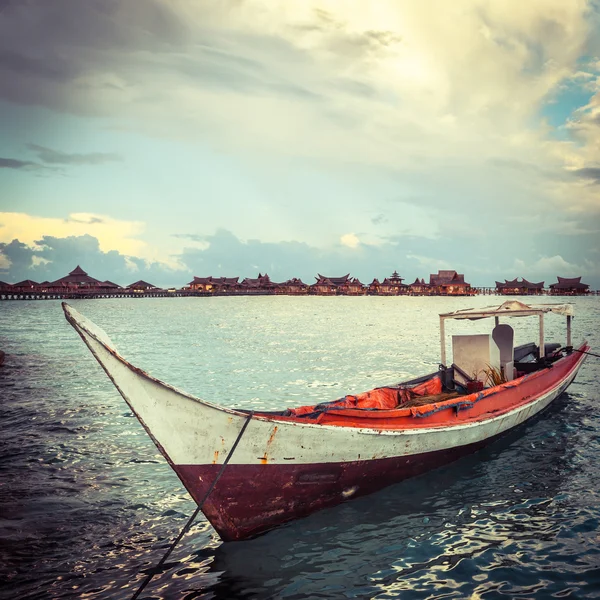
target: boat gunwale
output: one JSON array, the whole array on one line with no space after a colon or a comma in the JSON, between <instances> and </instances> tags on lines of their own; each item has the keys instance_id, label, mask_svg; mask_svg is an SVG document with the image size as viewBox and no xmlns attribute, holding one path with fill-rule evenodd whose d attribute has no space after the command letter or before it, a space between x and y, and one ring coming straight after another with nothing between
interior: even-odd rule
<instances>
[{"instance_id":1,"label":"boat gunwale","mask_svg":"<svg viewBox=\"0 0 600 600\"><path fill-rule=\"evenodd\" d=\"M365 433L374 432L378 435L388 435L396 433L419 434L429 430L444 431L454 431L492 422L498 419L503 419L512 414L535 402L541 397L556 390L578 370L587 357L582 353L569 370L555 385L549 386L522 401L503 410L494 411L488 419L479 415L467 421L462 421L455 424L439 423L425 423L421 426L401 427L384 427L380 425L367 428L358 426L351 422L347 424L338 423L334 425L323 423L313 423L321 427L338 428L343 427ZM362 409L349 408L335 411L335 415L351 417L370 418L397 418L410 417L419 418L419 416L411 413L412 408L366 410ZM521 385L525 379L531 380L550 371L553 366L549 366L533 373L527 374L518 379L483 390L488 393L477 392L459 397L463 401L468 401L469 398L482 399L501 393L505 390ZM443 402L423 405L418 408L436 408L436 412L455 408L457 400L451 399ZM277 416L276 421L288 423L299 423L302 417L293 417ZM585 340L580 346L579 351L590 346ZM520 382L515 385L509 385L516 381ZM568 355L559 360L563 360L571 356Z\"/></svg>"}]
</instances>

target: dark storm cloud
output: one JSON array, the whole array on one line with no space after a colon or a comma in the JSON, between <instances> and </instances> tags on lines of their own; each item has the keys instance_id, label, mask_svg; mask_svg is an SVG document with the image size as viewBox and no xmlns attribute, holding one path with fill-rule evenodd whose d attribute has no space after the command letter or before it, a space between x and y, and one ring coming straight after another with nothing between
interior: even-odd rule
<instances>
[{"instance_id":1,"label":"dark storm cloud","mask_svg":"<svg viewBox=\"0 0 600 600\"><path fill-rule=\"evenodd\" d=\"M583 179L590 180L595 184L600 183L600 167L586 167L573 171L574 175Z\"/></svg>"},{"instance_id":2,"label":"dark storm cloud","mask_svg":"<svg viewBox=\"0 0 600 600\"><path fill-rule=\"evenodd\" d=\"M68 153L59 151L35 144L27 144L28 148L37 155L39 159L46 163L52 164L71 165L94 165L123 160L118 154L112 153L102 153L98 152L92 153Z\"/></svg>"},{"instance_id":3,"label":"dark storm cloud","mask_svg":"<svg viewBox=\"0 0 600 600\"><path fill-rule=\"evenodd\" d=\"M0 243L0 254L4 255L10 262L8 269L0 270L1 279L12 283L25 279L32 279L39 282L47 280L52 281L64 276L79 264L88 274L100 280L109 280L124 286L142 278L158 286L182 286L190 280L189 275L184 272L172 270L158 263L148 263L142 259L134 257L128 257L116 251L102 252L97 239L89 235L60 238L47 235L36 241L37 247L31 247L17 240L7 243ZM34 265L33 259L45 259L40 264ZM135 265L136 269L132 269L130 265Z\"/></svg>"},{"instance_id":4,"label":"dark storm cloud","mask_svg":"<svg viewBox=\"0 0 600 600\"><path fill-rule=\"evenodd\" d=\"M380 279L390 275L396 268L405 277L427 277L428 271L414 260L406 259L410 249L425 254L431 241L400 238L378 246L362 244L356 250L341 245L326 250L298 242L262 242L258 240L242 241L229 231L221 229L212 235L197 236L193 234L179 234L179 236L210 243L208 249L186 248L179 258L198 276L228 276L255 277L257 272L268 273L273 281L282 281L295 277L301 278L307 283L314 283L317 273L332 276L340 276L349 272L364 283L369 283L376 277Z\"/></svg>"},{"instance_id":5,"label":"dark storm cloud","mask_svg":"<svg viewBox=\"0 0 600 600\"><path fill-rule=\"evenodd\" d=\"M39 168L44 168L43 166L33 162L29 161L24 161L16 159L6 158L0 158L0 168L16 169L17 170L22 169L29 170Z\"/></svg>"},{"instance_id":6,"label":"dark storm cloud","mask_svg":"<svg viewBox=\"0 0 600 600\"><path fill-rule=\"evenodd\" d=\"M515 256L524 260L519 276L551 280L564 273L533 271L531 276L526 264L533 264L542 256L546 256L547 235L532 236L526 247L518 247L520 235L517 230L509 240L502 232L495 236L493 232L484 240L479 240L477 257L473 257L472 246L458 243L455 238L449 237L437 241L436 256L445 256L445 263L431 258L431 240L399 235L379 245L360 244L356 249L340 246L325 250L297 242L268 243L257 240L243 241L227 230L219 230L212 235L180 234L175 236L209 243L208 249L186 248L177 258L187 269L173 270L160 263L149 263L139 258L126 256L116 251L102 252L96 238L88 235L59 238L45 235L34 248L15 240L8 244L0 244L0 251L11 263L8 269L0 269L0 280L12 282L28 279L39 281L56 279L65 275L78 264L93 277L126 285L141 278L161 287L183 287L195 276L224 276L255 277L260 272L269 274L272 280L279 282L298 276L308 283L314 283L317 272L329 276L339 276L348 273L367 284L375 278L382 279L396 270L410 283L417 277L426 279L439 268L451 268L464 273L467 281L477 286L492 286L494 281L513 277ZM573 236L556 236L554 251L569 263L580 264L582 257L582 249L592 244L597 234L590 232L581 243L581 247L573 243ZM491 259L498 248L507 248L505 261ZM591 274L584 277L597 290L600 280ZM44 261L33 267L33 258Z\"/></svg>"},{"instance_id":7,"label":"dark storm cloud","mask_svg":"<svg viewBox=\"0 0 600 600\"><path fill-rule=\"evenodd\" d=\"M3 50L0 54L0 68L10 72L13 74L30 75L57 81L67 81L76 73L70 69L68 62L58 58L51 63L44 57L38 58L30 57L6 50Z\"/></svg>"},{"instance_id":8,"label":"dark storm cloud","mask_svg":"<svg viewBox=\"0 0 600 600\"><path fill-rule=\"evenodd\" d=\"M2 47L17 48L30 51L27 55L35 57L51 65L50 57L43 55L40 50L86 49L109 50L121 51L128 48L136 48L148 50L162 46L176 47L184 44L187 38L187 27L182 18L171 9L168 4L159 0L145 0L141 2L131 2L127 0L54 0L50 2L43 0L31 0L27 2L13 3L2 15L1 30L4 34ZM8 41L21 43L8 45ZM75 57L63 57L68 61Z\"/></svg>"},{"instance_id":9,"label":"dark storm cloud","mask_svg":"<svg viewBox=\"0 0 600 600\"><path fill-rule=\"evenodd\" d=\"M0 243L0 253L10 261L10 267L6 270L0 271L4 280L13 283L30 278L27 274L32 263L32 251L30 247L16 239L9 243Z\"/></svg>"},{"instance_id":10,"label":"dark storm cloud","mask_svg":"<svg viewBox=\"0 0 600 600\"><path fill-rule=\"evenodd\" d=\"M186 44L188 33L184 20L172 11L168 4L154 0L139 2L128 2L120 0L52 0L33 0L8 5L0 16L0 98L23 104L38 104L61 110L72 110L76 112L94 112L94 108L86 105L73 97L85 91L86 84L76 78L111 71L127 70L133 51L158 52L172 52Z\"/></svg>"},{"instance_id":11,"label":"dark storm cloud","mask_svg":"<svg viewBox=\"0 0 600 600\"><path fill-rule=\"evenodd\" d=\"M257 271L268 273L274 281L282 281L294 277L302 277L306 282L312 283L312 276L316 273L316 266L322 263L325 257L322 251L300 242L291 242L271 243L254 240L242 241L230 232L220 229L213 235L200 236L200 241L208 242L210 246L205 250L190 248L185 249L180 259L193 270L194 275L201 276L228 276L255 277Z\"/></svg>"},{"instance_id":12,"label":"dark storm cloud","mask_svg":"<svg viewBox=\"0 0 600 600\"><path fill-rule=\"evenodd\" d=\"M0 19L0 99L26 105L41 105L58 111L89 115L115 114L120 105L131 105L131 90L136 90L136 103L155 102L156 89L168 94L179 85L196 85L248 94L281 96L285 98L317 101L323 98L312 81L302 85L292 73L314 68L314 57L277 35L228 31L210 26L211 17L236 7L222 8L199 4L194 7L194 18L202 25L191 27L184 13L178 14L176 7L157 0L130 2L123 0L55 0L51 2L32 0L10 5ZM340 30L332 49L347 60L354 60L357 54L376 52L397 41L390 32L372 31L350 38ZM372 97L377 91L364 83L348 80L341 76L326 82L330 89L361 97ZM226 14L220 16L226 24Z\"/></svg>"},{"instance_id":13,"label":"dark storm cloud","mask_svg":"<svg viewBox=\"0 0 600 600\"><path fill-rule=\"evenodd\" d=\"M11 158L0 157L0 169L8 169L37 172L41 174L59 173L63 172L61 167L67 165L96 165L123 160L120 156L114 153L68 153L59 151L35 144L27 144L27 148L38 156L36 157L46 164L41 164L34 161Z\"/></svg>"},{"instance_id":14,"label":"dark storm cloud","mask_svg":"<svg viewBox=\"0 0 600 600\"><path fill-rule=\"evenodd\" d=\"M0 157L0 169L9 169L34 172L39 175L50 174L52 171L57 172L61 169L40 164L35 162L11 158L4 158Z\"/></svg>"}]
</instances>

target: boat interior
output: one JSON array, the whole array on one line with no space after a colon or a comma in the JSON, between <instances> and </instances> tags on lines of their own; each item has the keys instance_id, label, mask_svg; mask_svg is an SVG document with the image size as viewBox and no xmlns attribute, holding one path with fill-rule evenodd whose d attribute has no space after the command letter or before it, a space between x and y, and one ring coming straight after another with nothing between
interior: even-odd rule
<instances>
[{"instance_id":1,"label":"boat interior","mask_svg":"<svg viewBox=\"0 0 600 600\"><path fill-rule=\"evenodd\" d=\"M558 343L546 343L541 357L537 343L532 342L512 347L512 327L499 325L503 335L480 336L453 336L453 363L447 367L440 364L438 371L396 385L380 387L357 395L347 395L334 401L260 414L276 416L315 418L325 412L348 409L357 409L369 411L401 409L429 405L480 391L546 368L573 350L569 347L563 347Z\"/></svg>"},{"instance_id":2,"label":"boat interior","mask_svg":"<svg viewBox=\"0 0 600 600\"><path fill-rule=\"evenodd\" d=\"M505 385L514 380L524 380L527 375L551 367L553 363L572 352L571 335L572 306L559 304L527 305L518 301L508 301L499 306L467 309L440 314L440 364L436 372L391 386L380 387L357 395L347 395L334 401L260 414L293 418L304 417L318 420L326 413L351 409L366 411L409 409L413 412L423 412L422 406L443 404L456 406L470 404L470 400L462 400L460 396L489 394L484 390ZM452 359L449 367L446 360L447 344L445 329L445 320L476 320L494 317L494 326L490 333L451 336ZM499 319L506 317L537 317L539 321L539 343L532 342L514 346L514 328ZM567 318L566 346L556 343L544 343L544 315L550 312L559 314ZM370 413L363 413L366 418Z\"/></svg>"}]
</instances>

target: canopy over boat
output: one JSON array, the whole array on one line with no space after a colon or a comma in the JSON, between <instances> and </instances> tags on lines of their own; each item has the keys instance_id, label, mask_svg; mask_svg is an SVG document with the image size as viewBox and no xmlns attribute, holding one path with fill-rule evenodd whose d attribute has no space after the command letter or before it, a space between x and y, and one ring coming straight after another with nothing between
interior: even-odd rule
<instances>
[{"instance_id":1,"label":"canopy over boat","mask_svg":"<svg viewBox=\"0 0 600 600\"><path fill-rule=\"evenodd\" d=\"M446 344L444 323L445 319L466 320L476 320L490 317L494 317L498 325L500 317L516 317L539 316L539 339L540 357L544 356L544 326L543 319L545 314L552 312L566 317L567 330L566 335L566 346L571 346L571 322L573 314L573 306L569 304L541 304L529 305L519 301L511 300L497 306L463 309L439 315L440 319L441 364L446 365Z\"/></svg>"},{"instance_id":2,"label":"canopy over boat","mask_svg":"<svg viewBox=\"0 0 600 600\"><path fill-rule=\"evenodd\" d=\"M498 306L493 306L478 308L463 309L447 313L439 314L442 319L464 319L475 320L490 317L497 317L501 316L516 317L541 315L551 312L568 317L573 315L573 306L570 304L544 304L528 305L519 301L507 301Z\"/></svg>"}]
</instances>

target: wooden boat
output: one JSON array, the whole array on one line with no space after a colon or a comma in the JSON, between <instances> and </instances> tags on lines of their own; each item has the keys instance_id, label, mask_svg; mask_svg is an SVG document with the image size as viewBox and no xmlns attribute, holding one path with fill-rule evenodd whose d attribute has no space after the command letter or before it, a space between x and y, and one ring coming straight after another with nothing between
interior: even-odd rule
<instances>
[{"instance_id":1,"label":"wooden boat","mask_svg":"<svg viewBox=\"0 0 600 600\"><path fill-rule=\"evenodd\" d=\"M201 400L156 379L123 359L104 332L64 302L65 318L74 327L223 541L247 539L285 522L368 493L442 465L474 451L536 415L561 394L574 379L590 348L585 341L576 349L571 348L571 305L527 305L513 301L497 307L457 311L440 315L442 360L438 371L413 380L318 405L271 412L231 409ZM446 341L443 327L447 319L479 319L489 317L496 319L491 335L452 336L453 364L446 367ZM506 317L539 316L540 342L512 348L512 328L498 320ZM550 311L567 317L566 345L544 343L543 318ZM490 376L503 379L490 383Z\"/></svg>"}]
</instances>

